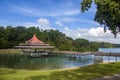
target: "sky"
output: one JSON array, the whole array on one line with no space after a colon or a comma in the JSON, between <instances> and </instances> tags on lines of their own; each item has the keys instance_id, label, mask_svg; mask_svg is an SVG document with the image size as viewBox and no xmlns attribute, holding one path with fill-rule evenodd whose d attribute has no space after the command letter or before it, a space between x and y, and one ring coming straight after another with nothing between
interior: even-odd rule
<instances>
[{"instance_id":1,"label":"sky","mask_svg":"<svg viewBox=\"0 0 120 80\"><path fill-rule=\"evenodd\" d=\"M94 3L93 3L91 8L83 14L80 9L81 8L80 4L82 0L0 0L0 25L3 26L11 25L12 26L21 26L30 27L35 26L45 30L46 29L50 29L59 30L59 31L64 33L68 36L74 39L79 38L83 38L87 39L91 41L109 42L111 43L120 44L120 34L117 35L117 38L114 38L113 34L108 30L107 31L105 34L104 31L103 26L99 25L100 24L94 21L94 16L96 12L96 7Z\"/></svg>"}]
</instances>

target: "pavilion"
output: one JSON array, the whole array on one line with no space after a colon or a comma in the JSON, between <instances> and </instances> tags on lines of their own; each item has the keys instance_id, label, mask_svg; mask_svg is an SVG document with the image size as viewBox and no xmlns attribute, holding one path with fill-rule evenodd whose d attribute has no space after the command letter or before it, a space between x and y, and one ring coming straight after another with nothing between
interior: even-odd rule
<instances>
[{"instance_id":1,"label":"pavilion","mask_svg":"<svg viewBox=\"0 0 120 80\"><path fill-rule=\"evenodd\" d=\"M20 43L19 46L15 46L15 48L22 49L21 55L22 54L30 54L32 56L36 56L47 55L52 52L52 51L54 48L54 46L50 46L49 44L45 44L43 41L39 40L36 36L36 34L34 34L32 38L26 41L24 42L26 43Z\"/></svg>"}]
</instances>

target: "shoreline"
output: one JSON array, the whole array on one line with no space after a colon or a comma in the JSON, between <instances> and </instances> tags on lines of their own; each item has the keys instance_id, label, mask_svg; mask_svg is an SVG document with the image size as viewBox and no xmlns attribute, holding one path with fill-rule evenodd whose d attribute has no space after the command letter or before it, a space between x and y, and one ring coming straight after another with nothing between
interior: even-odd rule
<instances>
[{"instance_id":1,"label":"shoreline","mask_svg":"<svg viewBox=\"0 0 120 80\"><path fill-rule=\"evenodd\" d=\"M50 69L52 70L46 69L47 70L43 69L34 69L36 70L32 69L34 70L30 69L17 69L4 67L0 67L0 68L5 69L13 70L17 70L21 71L19 70L24 71L62 71L71 70L75 70L83 67L92 66L93 65L93 66L97 64L89 64L90 65L80 66L68 68L58 69ZM96 63L99 64L107 64L116 63L120 63L118 62L105 62L103 63Z\"/></svg>"},{"instance_id":2,"label":"shoreline","mask_svg":"<svg viewBox=\"0 0 120 80\"><path fill-rule=\"evenodd\" d=\"M61 75L63 79L64 80L71 80L69 79L74 80L91 80L91 79L93 80L99 78L103 78L105 76L109 76L120 73L120 62L115 63L115 62L113 63L104 63L100 64L102 63L91 65L90 65L82 67L72 68L61 70L24 70L12 69L4 68L0 68L0 77L1 75L0 79L5 80L27 80L25 79L30 80L36 80L37 77L37 80L61 80ZM2 76L3 75L5 76Z\"/></svg>"}]
</instances>

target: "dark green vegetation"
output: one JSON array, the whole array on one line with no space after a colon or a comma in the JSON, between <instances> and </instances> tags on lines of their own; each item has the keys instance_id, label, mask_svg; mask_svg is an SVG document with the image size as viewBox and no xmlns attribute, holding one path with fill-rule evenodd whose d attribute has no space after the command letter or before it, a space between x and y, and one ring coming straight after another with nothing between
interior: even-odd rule
<instances>
[{"instance_id":1,"label":"dark green vegetation","mask_svg":"<svg viewBox=\"0 0 120 80\"><path fill-rule=\"evenodd\" d=\"M30 27L28 28L21 26L14 27L10 26L6 26L6 28L2 26L0 28L0 49L5 49L12 48L16 45L19 45L19 43L23 43L27 40L28 40L32 37L35 32L37 36L40 40L41 40L46 43L48 43L55 46L57 48L55 49L62 50L67 50L76 51L74 50L79 51L97 51L97 50L99 47L104 48L109 47L113 47L113 45L109 43L101 42L91 42L85 39L80 38L73 40L72 38L68 37L64 34L60 32L57 30L44 30L34 27Z\"/></svg>"},{"instance_id":2,"label":"dark green vegetation","mask_svg":"<svg viewBox=\"0 0 120 80\"><path fill-rule=\"evenodd\" d=\"M120 44L114 44L113 43L114 47L119 48L120 48Z\"/></svg>"},{"instance_id":3,"label":"dark green vegetation","mask_svg":"<svg viewBox=\"0 0 120 80\"><path fill-rule=\"evenodd\" d=\"M111 29L111 31L115 36L116 38L117 33L120 32L120 0L87 0L83 0L81 4L81 11L84 12L87 10L89 10L90 6L91 8L91 3L94 1L94 3L95 3L97 7L96 6L97 9L94 19L96 21L102 25L104 25L104 29L106 32L107 27L110 31Z\"/></svg>"},{"instance_id":4,"label":"dark green vegetation","mask_svg":"<svg viewBox=\"0 0 120 80\"><path fill-rule=\"evenodd\" d=\"M97 64L88 66L82 67L76 69L60 70L56 71L52 70L51 72L51 70L45 71L39 71L39 70L37 71L33 70L35 71L29 70L18 70L12 69L0 68L0 80L93 80L95 78L106 76L115 74L116 73L120 73L120 63L111 63L107 64Z\"/></svg>"}]
</instances>

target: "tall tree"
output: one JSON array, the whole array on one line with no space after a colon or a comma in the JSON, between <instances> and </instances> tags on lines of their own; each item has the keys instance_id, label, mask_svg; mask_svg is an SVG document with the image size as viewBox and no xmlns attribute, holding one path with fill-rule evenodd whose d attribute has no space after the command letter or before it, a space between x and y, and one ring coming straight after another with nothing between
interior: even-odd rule
<instances>
[{"instance_id":1,"label":"tall tree","mask_svg":"<svg viewBox=\"0 0 120 80\"><path fill-rule=\"evenodd\" d=\"M94 19L96 21L102 25L104 25L104 29L105 33L108 27L109 31L110 29L111 31L114 35L116 38L117 33L120 32L120 0L83 0L81 3L81 11L84 12L88 10L90 10L88 9L92 6L91 5L93 1L95 3L97 7L96 6L97 9Z\"/></svg>"}]
</instances>

